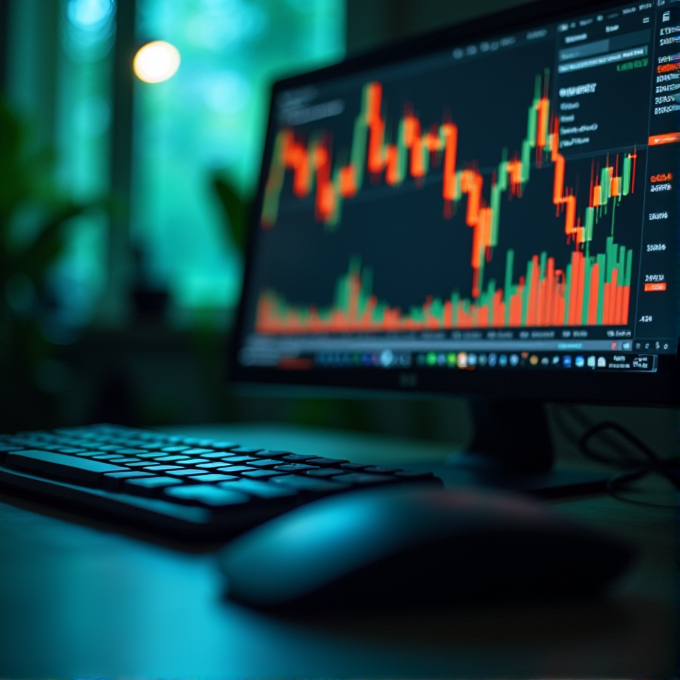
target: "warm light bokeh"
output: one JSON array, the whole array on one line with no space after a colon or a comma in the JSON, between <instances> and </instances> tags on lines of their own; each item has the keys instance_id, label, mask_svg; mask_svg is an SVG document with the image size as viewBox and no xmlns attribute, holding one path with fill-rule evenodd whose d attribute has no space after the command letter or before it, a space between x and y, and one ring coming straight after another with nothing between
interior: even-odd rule
<instances>
[{"instance_id":1,"label":"warm light bokeh","mask_svg":"<svg viewBox=\"0 0 680 680\"><path fill-rule=\"evenodd\" d=\"M133 63L133 69L136 76L141 80L148 83L157 83L162 82L172 77L178 69L181 61L179 51L172 45L164 41L153 41L142 46L135 56Z\"/></svg>"}]
</instances>

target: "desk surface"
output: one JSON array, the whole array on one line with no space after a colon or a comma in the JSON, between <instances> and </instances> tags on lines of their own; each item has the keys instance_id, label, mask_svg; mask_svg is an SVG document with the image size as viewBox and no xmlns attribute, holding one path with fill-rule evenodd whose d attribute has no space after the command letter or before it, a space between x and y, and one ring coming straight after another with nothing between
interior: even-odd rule
<instances>
[{"instance_id":1,"label":"desk surface","mask_svg":"<svg viewBox=\"0 0 680 680\"><path fill-rule=\"evenodd\" d=\"M142 540L27 499L0 493L0 677L280 677L657 677L675 676L677 629L676 603L677 565L673 511L630 505L602 496L583 497L553 504L559 511L630 539L640 548L640 560L605 600L553 604L475 608L434 613L405 612L400 614L283 619L261 614L231 603L222 597L222 584L211 554L182 552ZM443 446L336 433L303 432L289 428L218 427L174 429L178 432L233 438L307 452L323 445L326 454L384 463L411 458L415 452L433 465L447 453ZM672 503L672 496L659 490L655 497Z\"/></svg>"}]
</instances>

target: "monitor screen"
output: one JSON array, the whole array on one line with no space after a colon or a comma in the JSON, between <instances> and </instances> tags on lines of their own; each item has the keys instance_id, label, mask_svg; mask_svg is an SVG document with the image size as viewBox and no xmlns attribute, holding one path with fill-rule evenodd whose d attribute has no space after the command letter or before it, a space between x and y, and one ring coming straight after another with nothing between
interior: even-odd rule
<instances>
[{"instance_id":1,"label":"monitor screen","mask_svg":"<svg viewBox=\"0 0 680 680\"><path fill-rule=\"evenodd\" d=\"M251 382L581 401L671 403L677 399L678 307L675 268L678 258L677 179L680 169L680 7L666 0L633 3L545 2L519 8L274 84L260 182L254 207L232 377Z\"/></svg>"}]
</instances>

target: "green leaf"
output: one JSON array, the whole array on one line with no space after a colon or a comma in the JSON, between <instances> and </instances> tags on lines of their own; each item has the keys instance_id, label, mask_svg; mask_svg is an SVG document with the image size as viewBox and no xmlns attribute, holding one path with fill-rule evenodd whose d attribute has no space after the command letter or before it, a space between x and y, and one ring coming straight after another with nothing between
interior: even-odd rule
<instances>
[{"instance_id":1,"label":"green leaf","mask_svg":"<svg viewBox=\"0 0 680 680\"><path fill-rule=\"evenodd\" d=\"M235 188L229 181L222 177L216 176L213 180L213 187L216 192L226 216L231 238L236 247L243 253L245 252L250 204Z\"/></svg>"}]
</instances>

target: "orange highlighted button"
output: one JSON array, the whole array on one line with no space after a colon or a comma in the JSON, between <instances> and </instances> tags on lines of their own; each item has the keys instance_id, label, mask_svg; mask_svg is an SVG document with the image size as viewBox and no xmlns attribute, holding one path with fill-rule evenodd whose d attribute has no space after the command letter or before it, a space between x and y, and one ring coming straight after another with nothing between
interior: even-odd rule
<instances>
[{"instance_id":1,"label":"orange highlighted button","mask_svg":"<svg viewBox=\"0 0 680 680\"><path fill-rule=\"evenodd\" d=\"M667 291L667 285L664 281L663 283L647 283L644 288L645 292L658 291Z\"/></svg>"},{"instance_id":2,"label":"orange highlighted button","mask_svg":"<svg viewBox=\"0 0 680 680\"><path fill-rule=\"evenodd\" d=\"M670 133L659 135L649 136L649 145L652 146L680 142L680 131L675 133Z\"/></svg>"}]
</instances>

